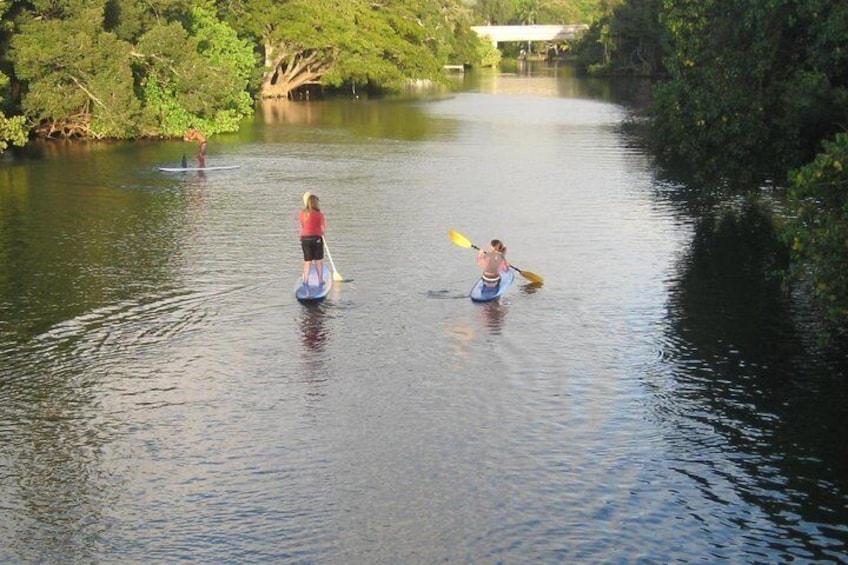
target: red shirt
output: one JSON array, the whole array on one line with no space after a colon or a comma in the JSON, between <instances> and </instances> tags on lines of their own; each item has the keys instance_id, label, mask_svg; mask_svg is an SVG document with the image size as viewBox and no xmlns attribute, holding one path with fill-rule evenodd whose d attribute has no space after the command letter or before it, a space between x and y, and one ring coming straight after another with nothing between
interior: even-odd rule
<instances>
[{"instance_id":1,"label":"red shirt","mask_svg":"<svg viewBox=\"0 0 848 565\"><path fill-rule=\"evenodd\" d=\"M318 210L307 211L304 209L300 209L298 216L301 227L300 237L304 237L323 236L324 233L325 221L323 213Z\"/></svg>"}]
</instances>

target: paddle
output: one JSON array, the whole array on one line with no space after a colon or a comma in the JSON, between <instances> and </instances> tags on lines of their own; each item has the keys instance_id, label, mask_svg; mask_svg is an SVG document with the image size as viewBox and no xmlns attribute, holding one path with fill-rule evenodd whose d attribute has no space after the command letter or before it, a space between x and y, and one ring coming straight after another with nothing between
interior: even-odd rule
<instances>
[{"instance_id":1,"label":"paddle","mask_svg":"<svg viewBox=\"0 0 848 565\"><path fill-rule=\"evenodd\" d=\"M333 275L333 280L339 282L343 282L345 279L340 274L337 270L332 258L327 242L325 235L323 239L324 243L324 248L326 252L332 267Z\"/></svg>"},{"instance_id":2,"label":"paddle","mask_svg":"<svg viewBox=\"0 0 848 565\"><path fill-rule=\"evenodd\" d=\"M187 161L185 153L184 153L182 157L181 163L181 167L185 169L186 167L187 169Z\"/></svg>"},{"instance_id":3,"label":"paddle","mask_svg":"<svg viewBox=\"0 0 848 565\"><path fill-rule=\"evenodd\" d=\"M472 242L462 235L451 229L449 231L449 235L452 241L458 246L466 248L472 248L480 251L480 248L472 243ZM520 269L514 265L510 265L510 267L519 273L526 279L534 283L541 284L544 282L542 277L534 273Z\"/></svg>"}]
</instances>

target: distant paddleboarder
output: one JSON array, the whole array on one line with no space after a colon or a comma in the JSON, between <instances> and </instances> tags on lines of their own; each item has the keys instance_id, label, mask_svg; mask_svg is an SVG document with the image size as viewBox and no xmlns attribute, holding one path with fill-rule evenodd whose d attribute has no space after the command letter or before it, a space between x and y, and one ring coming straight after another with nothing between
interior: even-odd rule
<instances>
[{"instance_id":1,"label":"distant paddleboarder","mask_svg":"<svg viewBox=\"0 0 848 565\"><path fill-rule=\"evenodd\" d=\"M198 155L197 155L200 169L205 167L205 158L207 146L207 141L204 135L200 131L195 128L189 128L184 135L184 141L189 142L197 141L199 144Z\"/></svg>"}]
</instances>

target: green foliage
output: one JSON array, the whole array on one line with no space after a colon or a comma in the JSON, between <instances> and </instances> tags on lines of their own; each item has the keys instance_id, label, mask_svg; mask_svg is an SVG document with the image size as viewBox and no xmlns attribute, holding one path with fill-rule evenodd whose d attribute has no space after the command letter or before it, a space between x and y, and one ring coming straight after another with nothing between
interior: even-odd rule
<instances>
[{"instance_id":1,"label":"green foliage","mask_svg":"<svg viewBox=\"0 0 848 565\"><path fill-rule=\"evenodd\" d=\"M240 120L253 110L248 86L256 80L256 60L252 45L237 36L234 30L218 19L210 2L200 1L188 4L172 0L33 0L18 17L19 31L12 36L10 58L16 76L24 85L21 107L38 135L95 138L129 138L158 135L180 136L188 125L203 127L206 133L235 130Z\"/></svg>"},{"instance_id":2,"label":"green foliage","mask_svg":"<svg viewBox=\"0 0 848 565\"><path fill-rule=\"evenodd\" d=\"M516 10L515 0L477 0L475 9L479 16L480 23L488 25L506 25L512 22L515 16Z\"/></svg>"},{"instance_id":3,"label":"green foliage","mask_svg":"<svg viewBox=\"0 0 848 565\"><path fill-rule=\"evenodd\" d=\"M25 118L21 116L7 116L4 109L9 107L9 77L0 70L0 155L11 145L22 146L27 142L27 130L25 126ZM0 20L0 53L6 52L5 46L11 27L6 20ZM4 17L10 6L9 1L0 0L0 18ZM0 55L0 65L5 65L4 57Z\"/></svg>"},{"instance_id":4,"label":"green foliage","mask_svg":"<svg viewBox=\"0 0 848 565\"><path fill-rule=\"evenodd\" d=\"M791 243L797 274L811 278L814 296L829 320L848 330L848 170L848 134L840 133L831 140L823 143L823 151L809 164L792 172L790 180L790 200L796 215L791 219L788 232L791 237Z\"/></svg>"},{"instance_id":5,"label":"green foliage","mask_svg":"<svg viewBox=\"0 0 848 565\"><path fill-rule=\"evenodd\" d=\"M477 64L481 59L482 43L470 29L472 14L461 0L321 0L243 1L233 0L217 3L227 21L243 35L252 37L264 53L263 97L281 97L306 84L320 83L326 86L365 85L375 88L401 88L408 80L440 78L442 65L454 62Z\"/></svg>"},{"instance_id":6,"label":"green foliage","mask_svg":"<svg viewBox=\"0 0 848 565\"><path fill-rule=\"evenodd\" d=\"M620 75L657 76L665 73L662 60L669 48L666 33L659 21L662 0L626 0L614 8L611 14L602 17L591 26L587 33L582 36L575 49L582 70L597 75Z\"/></svg>"},{"instance_id":7,"label":"green foliage","mask_svg":"<svg viewBox=\"0 0 848 565\"><path fill-rule=\"evenodd\" d=\"M134 43L148 30L163 22L180 21L185 18L192 4L183 0L107 0L104 9L104 19L103 26L106 31L112 31L121 39Z\"/></svg>"},{"instance_id":8,"label":"green foliage","mask_svg":"<svg viewBox=\"0 0 848 565\"><path fill-rule=\"evenodd\" d=\"M209 12L200 7L192 10L190 25L196 35L191 35L177 22L154 26L140 38L137 48L140 56L136 62L141 81L141 89L144 108L144 122L147 135L179 136L192 125L207 134L236 130L240 120L252 111L252 104L247 88L251 73L252 51L248 45L237 38L231 29L210 16Z\"/></svg>"},{"instance_id":9,"label":"green foliage","mask_svg":"<svg viewBox=\"0 0 848 565\"><path fill-rule=\"evenodd\" d=\"M473 6L476 24L503 25L562 24L590 23L607 14L619 0L477 0Z\"/></svg>"},{"instance_id":10,"label":"green foliage","mask_svg":"<svg viewBox=\"0 0 848 565\"><path fill-rule=\"evenodd\" d=\"M15 116L7 117L4 113L0 112L0 155L11 145L20 147L26 144L28 135L25 125L26 122L24 116Z\"/></svg>"},{"instance_id":11,"label":"green foliage","mask_svg":"<svg viewBox=\"0 0 848 565\"><path fill-rule=\"evenodd\" d=\"M754 187L764 178L797 165L810 156L818 140L834 133L848 117L848 108L845 104L848 54L844 47L848 28L847 3L835 0L813 0L799 4L790 0L665 0L661 20L670 34L672 48L665 60L671 78L657 87L654 108L656 136L665 155L689 163L702 178L731 176Z\"/></svg>"},{"instance_id":12,"label":"green foliage","mask_svg":"<svg viewBox=\"0 0 848 565\"><path fill-rule=\"evenodd\" d=\"M17 77L28 82L28 91L23 101L23 110L44 135L62 135L71 137L118 138L132 136L140 106L133 93L133 78L129 67L130 45L119 40L113 34L100 30L99 23L102 19L102 6L84 8L72 17L64 19L30 19L21 25L21 31L12 39L12 57Z\"/></svg>"},{"instance_id":13,"label":"green foliage","mask_svg":"<svg viewBox=\"0 0 848 565\"><path fill-rule=\"evenodd\" d=\"M495 67L500 63L502 55L500 50L495 47L492 43L486 41L479 50L480 56L480 65L486 67Z\"/></svg>"}]
</instances>

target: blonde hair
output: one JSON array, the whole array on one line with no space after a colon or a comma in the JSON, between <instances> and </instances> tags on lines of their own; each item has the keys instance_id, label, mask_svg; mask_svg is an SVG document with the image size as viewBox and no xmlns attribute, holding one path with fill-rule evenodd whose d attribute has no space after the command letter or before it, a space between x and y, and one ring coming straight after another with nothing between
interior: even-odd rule
<instances>
[{"instance_id":1,"label":"blonde hair","mask_svg":"<svg viewBox=\"0 0 848 565\"><path fill-rule=\"evenodd\" d=\"M310 195L306 198L305 207L306 210L315 210L320 211L319 198L313 194L308 194Z\"/></svg>"},{"instance_id":2,"label":"blonde hair","mask_svg":"<svg viewBox=\"0 0 848 565\"><path fill-rule=\"evenodd\" d=\"M503 255L505 255L507 249L501 241L497 239L493 239L490 244L494 251L501 253Z\"/></svg>"}]
</instances>

